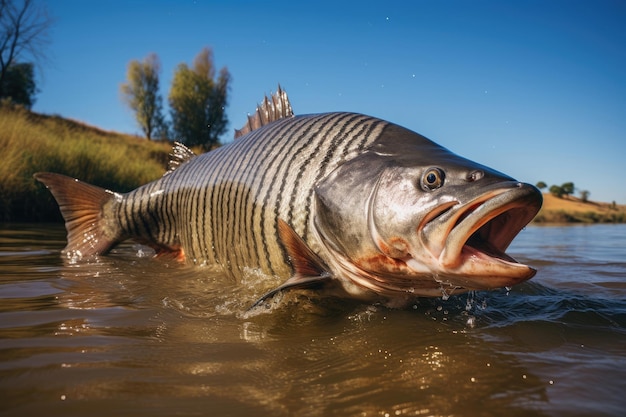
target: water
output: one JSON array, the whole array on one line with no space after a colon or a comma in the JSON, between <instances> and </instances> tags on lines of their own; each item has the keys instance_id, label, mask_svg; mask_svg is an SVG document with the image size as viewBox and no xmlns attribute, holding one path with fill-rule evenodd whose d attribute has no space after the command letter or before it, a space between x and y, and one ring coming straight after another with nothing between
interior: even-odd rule
<instances>
[{"instance_id":1,"label":"water","mask_svg":"<svg viewBox=\"0 0 626 417\"><path fill-rule=\"evenodd\" d=\"M93 416L129 415L314 416L518 416L622 416L626 407L626 225L550 227L527 227L515 241L510 252L516 257L539 268L536 278L515 288L439 299L421 299L411 308L400 310L305 295L287 295L272 310L246 313L247 307L268 288L258 282L253 271L242 285L205 268L191 268L150 258L141 246L127 244L93 264L72 264L59 258L65 235L61 226L21 225L0 227L0 415Z\"/></svg>"}]
</instances>

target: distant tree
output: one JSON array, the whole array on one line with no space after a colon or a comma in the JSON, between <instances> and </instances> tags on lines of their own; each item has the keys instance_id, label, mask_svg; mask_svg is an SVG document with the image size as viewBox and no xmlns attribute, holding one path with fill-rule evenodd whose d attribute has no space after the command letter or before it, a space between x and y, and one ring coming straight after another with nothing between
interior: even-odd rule
<instances>
[{"instance_id":1,"label":"distant tree","mask_svg":"<svg viewBox=\"0 0 626 417\"><path fill-rule=\"evenodd\" d=\"M563 190L561 186L553 185L549 188L549 192L553 195L559 198L560 198L564 195Z\"/></svg>"},{"instance_id":2,"label":"distant tree","mask_svg":"<svg viewBox=\"0 0 626 417\"><path fill-rule=\"evenodd\" d=\"M226 67L222 68L216 79L212 50L204 47L194 60L192 69L183 63L178 66L173 79L168 99L170 103L173 135L189 146L201 145L206 151L219 143L219 137L225 132L228 121L225 111L227 103L227 94L231 77Z\"/></svg>"},{"instance_id":3,"label":"distant tree","mask_svg":"<svg viewBox=\"0 0 626 417\"><path fill-rule=\"evenodd\" d=\"M12 65L7 69L4 80L0 88L0 98L8 99L13 103L22 105L27 108L30 109L34 103L37 90L34 78L34 67L32 63L18 63Z\"/></svg>"},{"instance_id":4,"label":"distant tree","mask_svg":"<svg viewBox=\"0 0 626 417\"><path fill-rule=\"evenodd\" d=\"M561 187L563 194L567 196L572 195L574 194L575 188L574 183L572 182L566 182L561 185Z\"/></svg>"},{"instance_id":5,"label":"distant tree","mask_svg":"<svg viewBox=\"0 0 626 417\"><path fill-rule=\"evenodd\" d=\"M586 190L582 190L581 192L580 190L581 199L583 202L587 202L590 194L590 192Z\"/></svg>"},{"instance_id":6,"label":"distant tree","mask_svg":"<svg viewBox=\"0 0 626 417\"><path fill-rule=\"evenodd\" d=\"M155 135L162 136L162 131L166 130L162 106L162 97L159 92L159 84L160 62L158 56L152 52L141 62L134 60L129 63L127 73L127 82L121 85L121 90L124 100L129 107L134 111L136 120L145 135L148 139L152 139Z\"/></svg>"},{"instance_id":7,"label":"distant tree","mask_svg":"<svg viewBox=\"0 0 626 417\"><path fill-rule=\"evenodd\" d=\"M38 61L45 58L46 47L48 43L48 30L52 22L44 7L37 6L33 0L0 0L0 98L9 98L13 101L31 107L34 101L34 95L37 91L34 80L33 63L22 63L26 60ZM22 81L26 85L19 85Z\"/></svg>"},{"instance_id":8,"label":"distant tree","mask_svg":"<svg viewBox=\"0 0 626 417\"><path fill-rule=\"evenodd\" d=\"M536 187L541 190L545 189L547 186L548 185L544 182L542 181L538 181L540 182L537 182Z\"/></svg>"}]
</instances>

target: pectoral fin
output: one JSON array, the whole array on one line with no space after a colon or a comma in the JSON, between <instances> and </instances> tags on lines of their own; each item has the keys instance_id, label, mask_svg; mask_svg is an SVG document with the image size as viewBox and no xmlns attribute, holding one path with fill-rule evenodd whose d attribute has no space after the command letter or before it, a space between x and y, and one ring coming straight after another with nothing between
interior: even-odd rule
<instances>
[{"instance_id":1,"label":"pectoral fin","mask_svg":"<svg viewBox=\"0 0 626 417\"><path fill-rule=\"evenodd\" d=\"M278 287L266 293L250 307L253 308L280 292L288 289L307 288L317 288L324 285L332 280L332 276L329 271L323 260L309 248L306 244L287 223L280 219L278 221L278 229L280 238L290 258L294 271L293 275L284 283Z\"/></svg>"}]
</instances>

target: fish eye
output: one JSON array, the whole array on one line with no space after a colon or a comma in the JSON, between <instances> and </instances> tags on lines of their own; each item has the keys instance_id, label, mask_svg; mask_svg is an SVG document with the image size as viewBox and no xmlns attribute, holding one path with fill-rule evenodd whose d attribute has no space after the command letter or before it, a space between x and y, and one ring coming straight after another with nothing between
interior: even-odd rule
<instances>
[{"instance_id":1,"label":"fish eye","mask_svg":"<svg viewBox=\"0 0 626 417\"><path fill-rule=\"evenodd\" d=\"M443 171L438 168L430 168L424 172L421 183L422 187L425 191L431 191L441 187L443 184L445 175Z\"/></svg>"}]
</instances>

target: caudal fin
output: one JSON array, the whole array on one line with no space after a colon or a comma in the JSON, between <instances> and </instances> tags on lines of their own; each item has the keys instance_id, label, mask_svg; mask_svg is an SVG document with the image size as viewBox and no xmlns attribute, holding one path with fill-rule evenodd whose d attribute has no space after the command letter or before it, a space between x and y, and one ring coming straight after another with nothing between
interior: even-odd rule
<instances>
[{"instance_id":1,"label":"caudal fin","mask_svg":"<svg viewBox=\"0 0 626 417\"><path fill-rule=\"evenodd\" d=\"M106 220L102 211L103 206L109 201L117 196L115 193L80 181L76 179L55 173L35 173L34 178L44 184L51 192L58 204L66 226L68 243L62 253L71 258L80 258L107 253L120 239L119 232L116 227Z\"/></svg>"}]
</instances>

